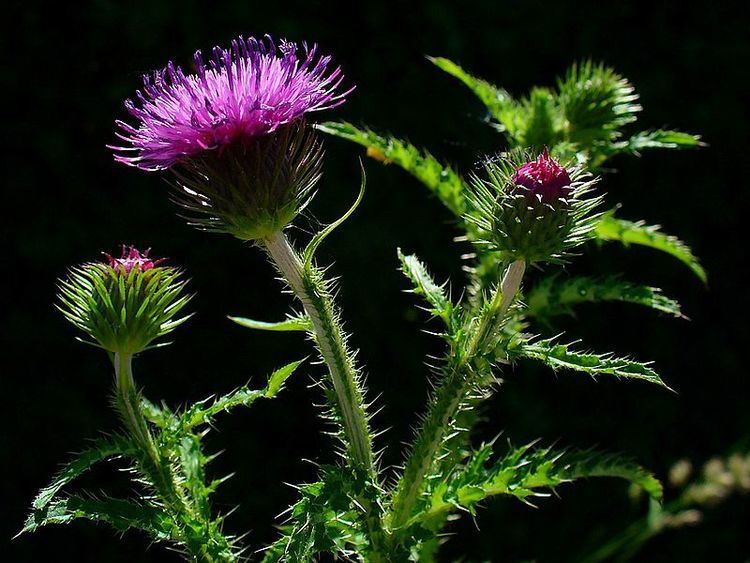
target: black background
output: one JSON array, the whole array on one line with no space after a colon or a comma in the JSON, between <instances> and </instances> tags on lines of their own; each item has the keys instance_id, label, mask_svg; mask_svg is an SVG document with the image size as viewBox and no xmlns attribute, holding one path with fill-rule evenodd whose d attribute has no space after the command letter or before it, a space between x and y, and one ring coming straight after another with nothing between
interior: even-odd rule
<instances>
[{"instance_id":1,"label":"black background","mask_svg":"<svg viewBox=\"0 0 750 563\"><path fill-rule=\"evenodd\" d=\"M113 141L113 119L124 116L121 102L139 86L139 75L173 58L185 65L194 49L226 44L238 33L315 41L334 54L357 89L347 104L324 118L344 118L407 137L467 171L478 155L501 148L501 138L482 123L483 108L464 87L426 62L424 54L445 56L519 95L535 84L550 84L572 61L588 55L611 64L635 83L643 101L642 127L669 126L703 134L710 148L688 153L650 153L639 159L620 158L603 184L610 202L623 202L623 216L660 223L690 243L707 267L711 281L706 289L676 260L644 249L596 248L569 269L579 273L623 272L633 281L657 285L682 302L691 322L683 322L626 304L584 308L563 327L591 347L653 360L677 395L643 384L592 380L573 373L557 374L523 363L505 373L506 386L491 402L481 434L487 439L502 430L518 444L540 436L551 442L628 452L661 475L681 456L699 461L742 444L750 436L747 374L743 362L748 340L745 219L748 202L747 119L748 20L727 5L703 3L392 2L210 2L78 2L60 8L16 1L5 19L2 86L13 98L3 106L3 219L2 392L3 542L20 527L34 493L85 440L117 425L107 403L111 380L105 355L73 341L74 332L52 308L56 280L69 265L92 259L124 242L142 245L186 268L193 281L195 318L177 332L174 346L146 354L135 363L136 376L148 396L175 405L253 381L259 386L273 368L311 353L300 336L254 333L230 324L226 313L280 320L290 303L259 251L227 237L190 231L172 212L162 178L114 164L105 145ZM438 276L461 286L460 253L449 213L406 173L367 160L368 193L356 215L326 242L319 255L342 280L340 297L346 323L369 375L370 395L383 407L374 424L391 428L379 441L386 465L400 462L399 450L426 398L425 354L440 352L439 342L420 331L426 326L396 269L395 247L419 254ZM237 472L215 497L218 509L241 506L226 524L231 532L249 531L247 543L256 550L275 538L274 519L296 496L288 484L314 479L316 468L301 458L332 461L334 452L312 405L321 399L308 378L321 376L320 366L308 365L280 398L220 418L208 444L211 450L227 450L212 466L215 475ZM457 522L443 559L567 561L599 534L613 533L633 515L622 483L605 480L561 488L562 499L541 500L536 510L507 499L492 502L476 519ZM5 543L1 553L11 561L173 561L177 558L133 533L119 540L108 528L82 522ZM642 552L642 561L740 561L748 554L748 498L735 498L708 515L704 525L663 535ZM331 221L349 204L358 187L358 147L329 138L325 178L311 212L318 221ZM104 469L85 481L92 488L128 492L122 476Z\"/></svg>"}]
</instances>

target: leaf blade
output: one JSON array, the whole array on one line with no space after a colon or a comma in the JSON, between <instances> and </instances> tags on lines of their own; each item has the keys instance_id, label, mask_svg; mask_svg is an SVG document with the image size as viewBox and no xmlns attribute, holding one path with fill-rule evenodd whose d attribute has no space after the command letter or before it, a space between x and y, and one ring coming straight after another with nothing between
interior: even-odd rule
<instances>
[{"instance_id":1,"label":"leaf blade","mask_svg":"<svg viewBox=\"0 0 750 563\"><path fill-rule=\"evenodd\" d=\"M599 241L618 241L627 247L632 244L649 247L666 253L686 264L703 283L707 283L707 275L705 270L691 250L686 244L676 237L663 233L659 225L647 225L642 221L635 222L616 218L613 211L604 215L594 231Z\"/></svg>"}]
</instances>

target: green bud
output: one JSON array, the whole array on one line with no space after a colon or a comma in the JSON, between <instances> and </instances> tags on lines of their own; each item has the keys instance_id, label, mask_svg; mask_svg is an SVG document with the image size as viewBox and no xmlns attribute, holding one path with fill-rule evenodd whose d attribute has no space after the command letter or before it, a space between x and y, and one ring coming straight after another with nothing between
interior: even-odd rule
<instances>
[{"instance_id":1,"label":"green bud","mask_svg":"<svg viewBox=\"0 0 750 563\"><path fill-rule=\"evenodd\" d=\"M184 294L186 282L178 268L160 266L160 261L154 261L134 248L124 249L121 258L108 257L108 262L87 263L70 269L67 278L60 281L57 307L71 323L84 332L92 340L86 341L113 353L131 355L145 350L157 339L167 334L191 316L176 317L193 296Z\"/></svg>"},{"instance_id":2,"label":"green bud","mask_svg":"<svg viewBox=\"0 0 750 563\"><path fill-rule=\"evenodd\" d=\"M529 264L539 262L562 262L570 249L590 239L600 216L594 211L601 201L601 197L587 197L597 181L579 167L565 169L545 151L532 160L527 153L516 151L485 161L483 174L473 176L468 197L469 207L465 219L478 228L478 243L486 245L509 261L522 260Z\"/></svg>"}]
</instances>

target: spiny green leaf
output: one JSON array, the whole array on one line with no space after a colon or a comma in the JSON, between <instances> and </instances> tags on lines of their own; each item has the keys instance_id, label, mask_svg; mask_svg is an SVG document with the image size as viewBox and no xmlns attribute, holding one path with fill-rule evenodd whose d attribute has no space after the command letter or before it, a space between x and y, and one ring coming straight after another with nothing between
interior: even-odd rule
<instances>
[{"instance_id":1,"label":"spiny green leaf","mask_svg":"<svg viewBox=\"0 0 750 563\"><path fill-rule=\"evenodd\" d=\"M114 435L109 437L101 438L95 441L92 446L81 452L72 460L66 463L50 484L40 491L32 504L33 510L40 510L46 507L61 489L98 463L113 458L134 453L137 448L130 439L124 436Z\"/></svg>"},{"instance_id":2,"label":"spiny green leaf","mask_svg":"<svg viewBox=\"0 0 750 563\"><path fill-rule=\"evenodd\" d=\"M653 498L660 502L663 493L661 484L652 474L629 459L614 455L585 451L553 450L549 448L534 448L532 444L510 450L504 457L493 459L492 444L480 446L464 465L434 485L418 513L410 522L437 531L444 525L447 514L459 510L469 510L473 512L477 504L490 497L500 495L513 496L529 504L531 498L547 496L549 492L562 484L589 477L612 477L621 478L640 486Z\"/></svg>"},{"instance_id":3,"label":"spiny green leaf","mask_svg":"<svg viewBox=\"0 0 750 563\"><path fill-rule=\"evenodd\" d=\"M173 529L168 516L156 508L123 500L105 497L100 499L77 496L71 496L53 501L43 508L35 511L28 518L19 534L35 531L41 527L52 524L66 524L76 519L84 519L108 523L119 531L126 531L133 528L141 530L149 534L155 540L166 540L171 538Z\"/></svg>"},{"instance_id":4,"label":"spiny green leaf","mask_svg":"<svg viewBox=\"0 0 750 563\"><path fill-rule=\"evenodd\" d=\"M553 316L573 313L573 306L584 302L621 301L643 305L678 317L682 317L679 303L663 295L660 289L652 287L631 284L614 275L605 278L577 277L562 279L555 275L544 279L526 295L526 315L548 322Z\"/></svg>"},{"instance_id":5,"label":"spiny green leaf","mask_svg":"<svg viewBox=\"0 0 750 563\"><path fill-rule=\"evenodd\" d=\"M241 326L257 330L281 332L292 331L301 331L305 332L311 330L311 323L308 317L300 315L300 316L289 317L283 321L277 322L265 322L243 317L228 316L229 319Z\"/></svg>"},{"instance_id":6,"label":"spiny green leaf","mask_svg":"<svg viewBox=\"0 0 750 563\"><path fill-rule=\"evenodd\" d=\"M536 340L518 344L518 348L512 354L540 361L555 369L563 368L586 373L594 377L601 375L612 375L619 378L640 379L663 386L669 389L656 372L647 363L643 363L624 358L618 358L611 354L596 354L573 351L570 344L555 344L552 339Z\"/></svg>"},{"instance_id":7,"label":"spiny green leaf","mask_svg":"<svg viewBox=\"0 0 750 563\"><path fill-rule=\"evenodd\" d=\"M357 554L364 556L368 548L368 541L363 529L357 499L363 490L372 489L365 482L365 476L346 468L324 466L320 481L299 487L302 497L291 509L288 523L282 528L283 534L282 538L269 548L264 558L264 562L291 561L313 561L319 553L331 553L336 556L348 558Z\"/></svg>"},{"instance_id":8,"label":"spiny green leaf","mask_svg":"<svg viewBox=\"0 0 750 563\"><path fill-rule=\"evenodd\" d=\"M181 416L185 429L189 429L198 425L210 423L215 415L238 406L249 406L259 398L272 398L276 396L286 380L304 360L300 360L286 365L273 373L270 377L267 387L261 390L251 389L246 385L220 397L206 399L191 406Z\"/></svg>"},{"instance_id":9,"label":"spiny green leaf","mask_svg":"<svg viewBox=\"0 0 750 563\"><path fill-rule=\"evenodd\" d=\"M305 360L300 360L288 364L277 370L270 376L264 395L267 398L275 397L282 388L285 382L304 361Z\"/></svg>"},{"instance_id":10,"label":"spiny green leaf","mask_svg":"<svg viewBox=\"0 0 750 563\"><path fill-rule=\"evenodd\" d=\"M650 247L671 255L686 264L700 280L707 284L707 277L706 272L688 246L676 237L661 232L659 225L648 226L642 221L634 222L616 218L613 210L603 216L596 228L596 235L599 240L606 241L618 241L627 246L634 244Z\"/></svg>"},{"instance_id":11,"label":"spiny green leaf","mask_svg":"<svg viewBox=\"0 0 750 563\"><path fill-rule=\"evenodd\" d=\"M426 268L415 255L405 255L398 249L398 256L401 263L402 272L410 279L414 287L414 293L423 297L431 306L429 310L435 315L441 318L449 328L452 326L454 309L452 303L445 292L445 286L440 286L436 284L428 272Z\"/></svg>"},{"instance_id":12,"label":"spiny green leaf","mask_svg":"<svg viewBox=\"0 0 750 563\"><path fill-rule=\"evenodd\" d=\"M651 149L655 148L664 149L680 149L697 148L706 145L701 140L701 136L673 130L660 130L654 130L642 131L633 135L626 141L620 143L616 143L613 147L613 153L623 153L636 154L645 149Z\"/></svg>"},{"instance_id":13,"label":"spiny green leaf","mask_svg":"<svg viewBox=\"0 0 750 563\"><path fill-rule=\"evenodd\" d=\"M458 65L449 59L440 57L427 57L429 61L442 70L458 79L470 89L481 101L486 107L490 114L498 123L501 130L506 130L512 135L517 134L515 121L518 111L518 105L506 91L493 85L486 81L475 77L468 73Z\"/></svg>"},{"instance_id":14,"label":"spiny green leaf","mask_svg":"<svg viewBox=\"0 0 750 563\"><path fill-rule=\"evenodd\" d=\"M368 129L360 129L349 123L326 122L315 127L326 133L346 139L366 147L368 156L387 164L394 163L411 174L423 183L455 214L460 217L465 212L465 204L463 196L465 185L462 179L450 166L444 165L431 155L400 139L381 136Z\"/></svg>"}]
</instances>

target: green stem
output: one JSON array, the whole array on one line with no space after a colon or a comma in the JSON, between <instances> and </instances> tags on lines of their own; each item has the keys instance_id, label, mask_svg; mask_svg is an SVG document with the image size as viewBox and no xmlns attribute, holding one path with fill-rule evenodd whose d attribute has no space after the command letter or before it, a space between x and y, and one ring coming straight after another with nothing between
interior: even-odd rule
<instances>
[{"instance_id":1,"label":"green stem","mask_svg":"<svg viewBox=\"0 0 750 563\"><path fill-rule=\"evenodd\" d=\"M266 249L289 285L301 302L312 324L315 341L328 368L349 449L355 466L374 474L372 445L363 396L350 354L346 347L344 334L339 322L331 297L325 286L325 282L319 274L311 269L305 268L300 258L283 233L279 232L264 241Z\"/></svg>"},{"instance_id":2,"label":"green stem","mask_svg":"<svg viewBox=\"0 0 750 563\"><path fill-rule=\"evenodd\" d=\"M170 463L161 452L154 439L141 409L141 397L135 386L132 369L132 354L114 354L115 381L115 404L126 428L144 454L140 460L141 470L148 476L167 512L175 524L176 540L184 544L196 561L206 562L225 561L234 561L235 557L213 556L210 552L217 548L220 553L231 553L229 542L222 534L212 533L210 521L201 518L194 510L190 501L181 491Z\"/></svg>"},{"instance_id":3,"label":"green stem","mask_svg":"<svg viewBox=\"0 0 750 563\"><path fill-rule=\"evenodd\" d=\"M352 466L367 473L376 482L378 478L374 460L371 437L363 394L350 352L346 346L346 339L325 280L319 270L304 264L283 233L279 232L263 241L265 248L288 284L302 304L311 322L314 339L329 371L330 378L336 397L336 409L340 416ZM361 495L356 499L362 507L373 552L369 554L371 561L380 561L383 536L381 516L374 500Z\"/></svg>"},{"instance_id":4,"label":"green stem","mask_svg":"<svg viewBox=\"0 0 750 563\"><path fill-rule=\"evenodd\" d=\"M503 319L519 290L525 269L525 262L519 259L509 266L501 283L494 293L488 307L483 311L478 324L465 349L436 391L429 410L423 422L399 483L393 494L390 521L390 528L395 529L407 524L422 490L426 476L437 460L438 454L471 384L472 363L499 320Z\"/></svg>"}]
</instances>

